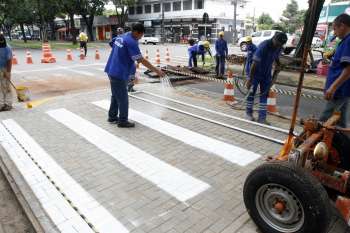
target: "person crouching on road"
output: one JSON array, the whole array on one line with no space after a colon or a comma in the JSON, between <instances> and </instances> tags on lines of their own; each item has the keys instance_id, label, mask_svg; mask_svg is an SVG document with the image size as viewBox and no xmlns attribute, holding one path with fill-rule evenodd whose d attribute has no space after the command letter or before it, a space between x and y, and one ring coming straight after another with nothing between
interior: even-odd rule
<instances>
[{"instance_id":1,"label":"person crouching on road","mask_svg":"<svg viewBox=\"0 0 350 233\"><path fill-rule=\"evenodd\" d=\"M219 35L219 37L215 44L216 56L216 75L219 77L223 77L225 73L225 62L226 58L228 55L228 48L227 43L224 39L224 32L220 32Z\"/></svg>"},{"instance_id":2,"label":"person crouching on road","mask_svg":"<svg viewBox=\"0 0 350 233\"><path fill-rule=\"evenodd\" d=\"M287 41L287 36L285 33L277 32L272 39L266 40L261 43L258 48L253 57L253 61L249 75L249 79L246 84L249 91L249 94L247 98L246 114L248 119L254 121L253 113L254 97L256 93L258 86L260 86L260 96L259 113L258 122L264 124L270 124L266 121L267 113L267 99L272 80L272 66L275 61L279 69L279 57L282 51L282 47Z\"/></svg>"},{"instance_id":3,"label":"person crouching on road","mask_svg":"<svg viewBox=\"0 0 350 233\"><path fill-rule=\"evenodd\" d=\"M12 60L12 53L11 49L7 44L4 35L0 34L0 87L1 91L0 96L0 101L1 105L0 107L0 111L8 111L12 109L12 96L10 80L11 80Z\"/></svg>"},{"instance_id":4,"label":"person crouching on road","mask_svg":"<svg viewBox=\"0 0 350 233\"><path fill-rule=\"evenodd\" d=\"M246 76L249 77L250 69L253 61L253 57L257 49L257 46L253 43L252 38L251 36L248 36L246 41L247 43L247 49L246 64L245 68Z\"/></svg>"},{"instance_id":5,"label":"person crouching on road","mask_svg":"<svg viewBox=\"0 0 350 233\"><path fill-rule=\"evenodd\" d=\"M84 53L86 58L87 52L87 48L88 36L83 32L82 31L79 35L80 47L80 49L84 48Z\"/></svg>"},{"instance_id":6,"label":"person crouching on road","mask_svg":"<svg viewBox=\"0 0 350 233\"><path fill-rule=\"evenodd\" d=\"M350 99L350 16L346 14L341 14L334 20L333 25L335 35L339 37L341 41L336 49L334 56L333 54L331 65L330 65L325 87L325 98L327 102L324 110L319 120L325 122L332 116L334 112L341 112L341 117L339 123L338 121L338 126L346 128L348 104Z\"/></svg>"},{"instance_id":7,"label":"person crouching on road","mask_svg":"<svg viewBox=\"0 0 350 233\"><path fill-rule=\"evenodd\" d=\"M188 54L189 58L189 62L188 65L190 68L193 67L197 67L197 43L196 45L194 39L189 39L188 44L189 42Z\"/></svg>"},{"instance_id":8,"label":"person crouching on road","mask_svg":"<svg viewBox=\"0 0 350 233\"><path fill-rule=\"evenodd\" d=\"M165 77L165 73L155 67L148 61L144 59L139 48L138 41L143 37L145 30L144 25L140 23L137 23L132 26L132 31L124 34L116 38L106 65L105 70L110 80L111 90L112 94L110 108L108 114L108 122L113 123L117 123L119 128L128 128L135 127L134 123L128 121L128 109L129 107L127 85L130 77L135 75L136 71L135 62L141 63L146 67L157 74L161 77Z\"/></svg>"}]
</instances>

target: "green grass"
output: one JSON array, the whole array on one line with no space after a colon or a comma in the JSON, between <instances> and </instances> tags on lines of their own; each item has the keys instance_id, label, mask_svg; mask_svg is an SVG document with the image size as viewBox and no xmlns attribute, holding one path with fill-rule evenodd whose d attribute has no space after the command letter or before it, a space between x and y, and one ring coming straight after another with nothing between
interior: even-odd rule
<instances>
[{"instance_id":1,"label":"green grass","mask_svg":"<svg viewBox=\"0 0 350 233\"><path fill-rule=\"evenodd\" d=\"M26 49L41 49L42 47L42 42L40 41L30 41L30 40L26 42L25 44L23 40L11 40L13 41L8 41L9 45L13 48L17 49L21 48ZM72 42L56 41L49 41L49 45L50 44L52 49L74 49L79 48L79 43L75 45L72 44ZM90 42L92 43L88 43L88 47L93 48L97 48L104 47L108 45L106 42Z\"/></svg>"}]
</instances>

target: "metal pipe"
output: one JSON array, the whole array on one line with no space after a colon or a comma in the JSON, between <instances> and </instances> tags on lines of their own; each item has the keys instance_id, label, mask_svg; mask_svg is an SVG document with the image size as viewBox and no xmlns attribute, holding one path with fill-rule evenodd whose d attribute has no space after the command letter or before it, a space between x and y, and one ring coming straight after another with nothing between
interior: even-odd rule
<instances>
[{"instance_id":1,"label":"metal pipe","mask_svg":"<svg viewBox=\"0 0 350 233\"><path fill-rule=\"evenodd\" d=\"M250 135L264 139L275 143L283 145L284 141L263 135L247 130L237 127L233 126L214 120L204 117L191 113L172 107L162 104L149 100L130 94L128 95L131 97L146 102L162 107L166 108L170 110L178 112L192 117L206 121L215 124L231 129L245 133L249 135Z\"/></svg>"},{"instance_id":2,"label":"metal pipe","mask_svg":"<svg viewBox=\"0 0 350 233\"><path fill-rule=\"evenodd\" d=\"M193 108L211 113L225 117L240 121L250 124L255 125L260 127L265 128L279 132L288 134L289 132L289 130L287 130L280 128L272 126L266 125L248 120L241 118L233 116L220 112L215 111L198 106L190 104L184 102L159 95L146 91L141 91L138 93L144 93L153 96L163 99L171 101L175 103L179 104Z\"/></svg>"}]
</instances>

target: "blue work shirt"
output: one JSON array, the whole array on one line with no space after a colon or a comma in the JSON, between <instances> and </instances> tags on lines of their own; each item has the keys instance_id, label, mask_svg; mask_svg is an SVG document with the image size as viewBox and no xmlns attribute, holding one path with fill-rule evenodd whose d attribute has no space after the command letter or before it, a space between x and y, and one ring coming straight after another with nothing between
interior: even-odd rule
<instances>
[{"instance_id":1,"label":"blue work shirt","mask_svg":"<svg viewBox=\"0 0 350 233\"><path fill-rule=\"evenodd\" d=\"M6 68L7 62L12 59L12 51L10 47L8 45L7 47L1 48L0 49L0 69L2 69Z\"/></svg>"},{"instance_id":2,"label":"blue work shirt","mask_svg":"<svg viewBox=\"0 0 350 233\"><path fill-rule=\"evenodd\" d=\"M334 55L332 59L331 65L330 65L328 74L325 87L325 90L328 90L331 85L337 80L343 71L346 66L350 65L350 34L348 34L339 44ZM339 98L350 97L350 79L346 81L335 91L334 98Z\"/></svg>"},{"instance_id":3,"label":"blue work shirt","mask_svg":"<svg viewBox=\"0 0 350 233\"><path fill-rule=\"evenodd\" d=\"M253 62L253 57L257 49L257 46L256 45L252 43L247 46L247 50L246 67L246 74L249 76L250 71L252 62Z\"/></svg>"},{"instance_id":4,"label":"blue work shirt","mask_svg":"<svg viewBox=\"0 0 350 233\"><path fill-rule=\"evenodd\" d=\"M195 44L194 45L189 47L188 50L189 57L194 56L192 55L197 54L198 49L198 46L199 45Z\"/></svg>"},{"instance_id":5,"label":"blue work shirt","mask_svg":"<svg viewBox=\"0 0 350 233\"><path fill-rule=\"evenodd\" d=\"M270 39L262 42L258 47L254 55L253 56L253 61L257 63L256 68L254 76L254 79L270 81L272 77L272 66L274 62L278 59L282 51L282 48L274 48L273 44L272 39Z\"/></svg>"},{"instance_id":6,"label":"blue work shirt","mask_svg":"<svg viewBox=\"0 0 350 233\"><path fill-rule=\"evenodd\" d=\"M112 47L112 51L107 62L105 69L105 71L111 79L117 79L128 80L130 76L134 75L136 72L136 68L135 61L136 61L142 58L142 55L138 45L138 41L134 38L132 36L131 32L130 32L115 38L114 43Z\"/></svg>"},{"instance_id":7,"label":"blue work shirt","mask_svg":"<svg viewBox=\"0 0 350 233\"><path fill-rule=\"evenodd\" d=\"M218 38L220 39L216 40L215 45L216 55L221 56L227 56L228 54L228 48L227 43L224 39Z\"/></svg>"}]
</instances>

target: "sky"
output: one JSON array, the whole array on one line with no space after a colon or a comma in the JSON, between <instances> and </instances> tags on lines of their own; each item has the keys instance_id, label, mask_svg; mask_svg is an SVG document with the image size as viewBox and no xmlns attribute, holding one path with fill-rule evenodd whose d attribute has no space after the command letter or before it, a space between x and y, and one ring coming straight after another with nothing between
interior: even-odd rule
<instances>
[{"instance_id":1,"label":"sky","mask_svg":"<svg viewBox=\"0 0 350 233\"><path fill-rule=\"evenodd\" d=\"M251 16L253 16L254 12L254 7L255 9L255 13L256 17L260 16L263 13L269 13L272 18L276 21L279 20L280 16L281 16L283 11L286 7L287 4L291 2L291 0L250 0L246 8L245 12ZM308 7L308 0L296 0L298 3L299 9L307 9Z\"/></svg>"}]
</instances>

